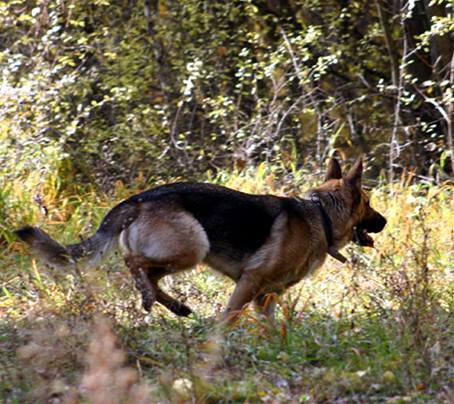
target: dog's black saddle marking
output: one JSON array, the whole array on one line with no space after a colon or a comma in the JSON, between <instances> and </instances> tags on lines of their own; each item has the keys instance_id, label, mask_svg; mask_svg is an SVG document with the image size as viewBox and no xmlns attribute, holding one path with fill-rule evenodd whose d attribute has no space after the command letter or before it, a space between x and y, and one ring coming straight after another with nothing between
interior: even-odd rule
<instances>
[{"instance_id":1,"label":"dog's black saddle marking","mask_svg":"<svg viewBox=\"0 0 454 404\"><path fill-rule=\"evenodd\" d=\"M242 259L253 253L264 244L269 236L273 224L278 215L284 210L284 198L270 195L253 195L211 184L186 182L164 185L141 193L130 198L128 202L146 202L159 201L183 208L194 216L200 223L207 234L210 244L210 250L214 253L218 253L236 260Z\"/></svg>"}]
</instances>

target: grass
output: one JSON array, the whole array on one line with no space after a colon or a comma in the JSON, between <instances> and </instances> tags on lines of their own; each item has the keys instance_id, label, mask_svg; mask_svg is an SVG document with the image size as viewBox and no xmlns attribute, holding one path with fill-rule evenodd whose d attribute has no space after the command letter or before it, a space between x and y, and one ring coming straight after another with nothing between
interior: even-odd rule
<instances>
[{"instance_id":1,"label":"grass","mask_svg":"<svg viewBox=\"0 0 454 404\"><path fill-rule=\"evenodd\" d=\"M448 402L454 399L454 318L454 270L453 259L454 221L453 186L412 185L404 178L401 184L377 187L372 194L372 204L390 220L385 231L376 237L376 250L347 247L350 263L344 266L329 258L317 275L303 281L278 300L277 326L272 326L247 310L235 327L228 331L218 330L214 318L222 309L233 286L231 282L202 268L166 280L166 288L187 302L196 313L188 319L180 319L156 305L149 315L141 310L139 297L119 257L114 255L95 269L81 268L81 274L52 270L33 260L12 236L9 230L24 222L41 224L60 241L69 242L92 231L113 203L145 186L140 180L128 188L119 183L114 196L100 195L89 189L65 194L54 185L41 190L49 216L43 217L33 200L30 186L3 189L0 199L3 209L0 233L4 251L0 259L1 286L0 301L0 401L16 403L61 400L68 402L262 402ZM291 194L310 187L314 178L299 172L282 181L263 166L253 171L233 174L225 173L209 180L247 191Z\"/></svg>"}]
</instances>

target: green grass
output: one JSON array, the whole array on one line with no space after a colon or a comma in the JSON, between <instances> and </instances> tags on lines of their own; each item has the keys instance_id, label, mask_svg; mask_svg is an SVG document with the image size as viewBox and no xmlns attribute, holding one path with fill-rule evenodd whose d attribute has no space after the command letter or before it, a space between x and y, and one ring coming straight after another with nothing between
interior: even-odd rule
<instances>
[{"instance_id":1,"label":"green grass","mask_svg":"<svg viewBox=\"0 0 454 404\"><path fill-rule=\"evenodd\" d=\"M95 227L111 205L139 188L128 189L119 184L115 197L99 196L89 190L78 195L66 195L52 191L45 202L50 212L48 219L41 217L26 189L10 193L2 201L5 219L1 225L5 249L0 259L1 286L0 301L0 402L38 402L65 397L73 402L101 402L107 400L108 392L100 387L90 390L90 381L104 375L119 402L141 402L140 397L146 397L153 402L331 402L335 400L346 402L442 402L454 398L454 318L454 268L452 255L454 223L453 186L402 185L381 186L372 193L372 204L390 220L385 231L376 237L376 250L347 247L351 263L343 266L330 258L316 275L303 281L279 299L276 325L257 318L250 309L231 330L219 330L214 319L224 306L233 286L230 281L201 267L166 281L164 286L194 309L195 315L181 320L156 304L149 315L141 310L139 297L119 257L114 255L95 269L81 268L82 278L75 273L52 270L33 260L12 236L10 230L25 218L43 226L62 242L72 242ZM303 174L281 183L263 167L254 172L220 176L211 180L247 191L282 193L298 192L293 184L311 184ZM116 361L105 358L123 357L107 343L97 349L95 341L111 341L115 333L125 357ZM110 319L110 325L100 330L92 327L103 323L99 316Z\"/></svg>"}]
</instances>

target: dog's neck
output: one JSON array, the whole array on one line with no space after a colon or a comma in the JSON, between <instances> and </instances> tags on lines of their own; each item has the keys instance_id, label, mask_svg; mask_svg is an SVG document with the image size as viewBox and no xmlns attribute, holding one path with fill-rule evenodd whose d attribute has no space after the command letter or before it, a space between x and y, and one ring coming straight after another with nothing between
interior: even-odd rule
<instances>
[{"instance_id":1,"label":"dog's neck","mask_svg":"<svg viewBox=\"0 0 454 404\"><path fill-rule=\"evenodd\" d=\"M334 244L333 227L332 221L330 217L324 208L320 198L316 193L310 194L308 199L316 206L320 213L322 223L323 227L328 248L327 249L327 253L337 260L343 263L347 262L347 258L340 253Z\"/></svg>"}]
</instances>

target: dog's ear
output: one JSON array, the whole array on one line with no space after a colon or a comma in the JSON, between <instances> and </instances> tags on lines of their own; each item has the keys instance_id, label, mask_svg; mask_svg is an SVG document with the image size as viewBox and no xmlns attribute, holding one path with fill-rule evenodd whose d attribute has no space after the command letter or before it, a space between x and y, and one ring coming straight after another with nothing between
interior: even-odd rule
<instances>
[{"instance_id":1,"label":"dog's ear","mask_svg":"<svg viewBox=\"0 0 454 404\"><path fill-rule=\"evenodd\" d=\"M362 157L361 157L357 159L357 160L348 172L345 178L346 182L350 184L353 187L358 189L361 187L361 183L363 167Z\"/></svg>"},{"instance_id":2,"label":"dog's ear","mask_svg":"<svg viewBox=\"0 0 454 404\"><path fill-rule=\"evenodd\" d=\"M325 177L325 182L332 179L341 179L342 177L342 171L339 163L336 158L332 157L329 162L327 171Z\"/></svg>"}]
</instances>

